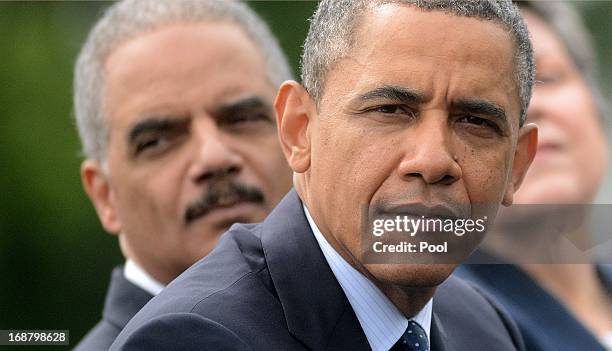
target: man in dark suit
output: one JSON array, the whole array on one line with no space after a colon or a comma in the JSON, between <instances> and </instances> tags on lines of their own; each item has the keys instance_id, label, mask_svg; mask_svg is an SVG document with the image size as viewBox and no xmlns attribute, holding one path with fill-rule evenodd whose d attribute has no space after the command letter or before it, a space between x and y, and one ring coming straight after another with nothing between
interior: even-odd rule
<instances>
[{"instance_id":1,"label":"man in dark suit","mask_svg":"<svg viewBox=\"0 0 612 351\"><path fill-rule=\"evenodd\" d=\"M102 320L76 348L87 351L106 350L132 316L169 282L211 250L221 234L235 222L259 222L270 212L291 187L290 171L277 140L272 100L280 84L291 77L289 66L275 39L261 19L243 3L206 0L125 0L112 5L92 30L79 56L75 71L75 112L86 159L81 167L83 183L105 229L118 237L127 264L114 270L105 305Z\"/></svg>"},{"instance_id":2,"label":"man in dark suit","mask_svg":"<svg viewBox=\"0 0 612 351\"><path fill-rule=\"evenodd\" d=\"M102 313L102 319L96 324L78 344L75 350L107 350L120 332L134 315L154 296L153 294L134 283L126 279L124 272L124 266L119 266L113 270Z\"/></svg>"},{"instance_id":3,"label":"man in dark suit","mask_svg":"<svg viewBox=\"0 0 612 351\"><path fill-rule=\"evenodd\" d=\"M291 191L264 222L258 225L235 225L221 240L217 248L205 259L197 263L174 281L134 318L119 337L111 350L370 350L369 344L358 318L311 231L299 197L295 191ZM518 350L521 340L512 322L482 295L457 278L451 278L441 285L434 296L429 337L432 350Z\"/></svg>"},{"instance_id":4,"label":"man in dark suit","mask_svg":"<svg viewBox=\"0 0 612 351\"><path fill-rule=\"evenodd\" d=\"M282 84L275 102L280 143L294 174L294 188L262 224L234 225L211 254L186 271L135 316L114 343L110 350L493 350L522 350L522 342L512 322L487 297L449 276L458 263L445 254L404 252L402 262L395 262L396 255L371 257L378 249L367 245L370 214L376 220L396 215L410 221L425 219L465 223L467 219L494 216L500 204L509 205L534 155L537 136L535 125L523 124L533 82L533 58L528 35L518 11L510 1L329 1L322 1L312 19L302 58L302 85L291 80ZM448 239L449 248L472 252L482 236L466 234L464 243ZM444 229L439 235L463 237L458 231ZM408 240L429 239L428 233L420 233ZM387 236L380 237L388 249L393 249Z\"/></svg>"}]
</instances>

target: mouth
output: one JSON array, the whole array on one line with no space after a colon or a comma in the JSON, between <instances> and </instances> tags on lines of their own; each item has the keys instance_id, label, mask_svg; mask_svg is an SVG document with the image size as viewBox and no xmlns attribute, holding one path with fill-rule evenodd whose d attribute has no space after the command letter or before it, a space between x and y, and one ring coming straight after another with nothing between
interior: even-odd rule
<instances>
[{"instance_id":1,"label":"mouth","mask_svg":"<svg viewBox=\"0 0 612 351\"><path fill-rule=\"evenodd\" d=\"M544 142L539 143L537 149L536 155L536 159L539 159L548 158L552 156L561 152L563 148L562 147L560 143L543 141Z\"/></svg>"},{"instance_id":2,"label":"mouth","mask_svg":"<svg viewBox=\"0 0 612 351\"><path fill-rule=\"evenodd\" d=\"M467 209L458 209L443 205L436 205L430 206L420 203L415 203L413 204L405 204L386 206L383 208L377 208L374 215L381 216L397 216L418 217L448 219L455 219L468 217L465 213Z\"/></svg>"},{"instance_id":3,"label":"mouth","mask_svg":"<svg viewBox=\"0 0 612 351\"><path fill-rule=\"evenodd\" d=\"M190 223L198 219L205 217L212 217L213 215L225 217L232 214L234 212L242 212L241 209L250 205L254 205L254 203L243 200L237 197L227 197L219 200L215 205L209 206L197 206L186 212L185 218L186 222Z\"/></svg>"},{"instance_id":4,"label":"mouth","mask_svg":"<svg viewBox=\"0 0 612 351\"><path fill-rule=\"evenodd\" d=\"M226 194L207 201L200 201L190 206L185 213L185 222L189 224L197 220L205 217L214 222L226 222L234 220L246 221L263 203L263 198L257 197L242 196L239 194Z\"/></svg>"}]
</instances>

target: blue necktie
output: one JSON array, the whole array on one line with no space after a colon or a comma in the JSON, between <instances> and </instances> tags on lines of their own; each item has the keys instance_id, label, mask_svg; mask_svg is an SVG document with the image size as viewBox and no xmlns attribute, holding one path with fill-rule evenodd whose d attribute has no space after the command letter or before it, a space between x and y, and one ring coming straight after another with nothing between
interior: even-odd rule
<instances>
[{"instance_id":1,"label":"blue necktie","mask_svg":"<svg viewBox=\"0 0 612 351\"><path fill-rule=\"evenodd\" d=\"M417 323L411 320L408 322L408 326L402 337L398 341L391 349L390 351L429 351L428 339L425 330Z\"/></svg>"}]
</instances>

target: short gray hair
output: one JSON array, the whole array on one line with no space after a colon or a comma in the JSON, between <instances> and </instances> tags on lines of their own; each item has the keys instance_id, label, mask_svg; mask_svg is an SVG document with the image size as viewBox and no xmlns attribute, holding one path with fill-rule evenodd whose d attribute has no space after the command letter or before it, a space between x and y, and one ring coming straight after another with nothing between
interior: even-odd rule
<instances>
[{"instance_id":1,"label":"short gray hair","mask_svg":"<svg viewBox=\"0 0 612 351\"><path fill-rule=\"evenodd\" d=\"M277 41L263 20L251 9L243 3L236 1L206 0L125 0L110 6L92 29L77 59L74 80L74 106L77 125L85 157L105 161L108 133L107 123L103 107L104 95L104 65L111 52L121 44L143 33L154 30L164 25L175 23L193 23L211 21L225 21L239 25L261 51L266 62L269 81L275 86L279 86L285 80L293 78L290 67Z\"/></svg>"},{"instance_id":2,"label":"short gray hair","mask_svg":"<svg viewBox=\"0 0 612 351\"><path fill-rule=\"evenodd\" d=\"M588 30L585 26L577 10L569 4L564 2L550 1L543 2L539 1L517 1L519 8L526 10L531 11L548 25L553 31L563 45L581 75L587 84L593 97L600 116L605 119L609 112L609 105L602 91L600 83L598 79L599 75L599 67L596 52L593 46L592 39Z\"/></svg>"},{"instance_id":3,"label":"short gray hair","mask_svg":"<svg viewBox=\"0 0 612 351\"><path fill-rule=\"evenodd\" d=\"M355 40L354 36L360 18L367 10L384 4L393 3L411 5L427 11L441 11L463 17L471 17L488 20L500 24L512 34L516 47L514 77L518 87L521 106L519 123L522 126L526 118L526 114L534 82L535 70L532 47L527 29L517 7L509 0L323 0L320 4L310 21L310 28L305 43L301 62L302 74L302 82L315 101L319 101L323 92L326 74L336 62L347 54Z\"/></svg>"}]
</instances>

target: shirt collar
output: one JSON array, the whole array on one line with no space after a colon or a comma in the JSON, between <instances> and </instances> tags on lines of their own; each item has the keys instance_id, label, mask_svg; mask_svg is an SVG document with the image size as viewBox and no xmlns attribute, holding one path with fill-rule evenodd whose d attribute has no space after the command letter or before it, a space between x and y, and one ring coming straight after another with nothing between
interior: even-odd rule
<instances>
[{"instance_id":1,"label":"shirt collar","mask_svg":"<svg viewBox=\"0 0 612 351\"><path fill-rule=\"evenodd\" d=\"M373 351L387 351L396 343L407 329L409 321L385 295L367 278L349 264L335 250L319 230L305 205L303 205L305 215L319 245L330 267L353 309ZM429 341L432 316L432 298L411 320L419 324L425 331Z\"/></svg>"},{"instance_id":2,"label":"shirt collar","mask_svg":"<svg viewBox=\"0 0 612 351\"><path fill-rule=\"evenodd\" d=\"M126 279L135 285L139 287L153 295L158 295L165 286L150 275L141 267L136 263L130 259L127 259L124 268L124 275Z\"/></svg>"}]
</instances>

